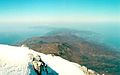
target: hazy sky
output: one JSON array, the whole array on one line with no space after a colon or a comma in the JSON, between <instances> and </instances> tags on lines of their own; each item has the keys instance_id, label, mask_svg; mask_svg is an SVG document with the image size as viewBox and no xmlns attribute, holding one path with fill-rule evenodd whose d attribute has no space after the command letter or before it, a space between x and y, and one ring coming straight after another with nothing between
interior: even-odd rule
<instances>
[{"instance_id":1,"label":"hazy sky","mask_svg":"<svg viewBox=\"0 0 120 75\"><path fill-rule=\"evenodd\" d=\"M81 23L102 22L119 22L120 24L120 0L0 0L0 23Z\"/></svg>"}]
</instances>

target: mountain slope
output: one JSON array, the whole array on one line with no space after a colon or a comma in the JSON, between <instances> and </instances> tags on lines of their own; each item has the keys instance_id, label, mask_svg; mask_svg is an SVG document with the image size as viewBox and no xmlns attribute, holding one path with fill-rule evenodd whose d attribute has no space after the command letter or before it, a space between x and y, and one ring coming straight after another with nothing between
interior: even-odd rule
<instances>
[{"instance_id":1,"label":"mountain slope","mask_svg":"<svg viewBox=\"0 0 120 75\"><path fill-rule=\"evenodd\" d=\"M81 35L78 36L78 33L76 36L76 32L66 31L54 32L42 37L35 37L28 39L25 41L21 43L38 52L41 52L47 54L53 54L61 57L70 61L75 62L88 67L89 68L94 70L100 73L100 74L105 73L107 75L119 75L120 73L119 71L120 67L120 53L115 52L113 48L103 45L105 44L100 44L94 41L88 40ZM85 34L87 33L88 35L88 32L85 32ZM90 32L89 35L91 34ZM81 36L83 37L80 37Z\"/></svg>"}]
</instances>

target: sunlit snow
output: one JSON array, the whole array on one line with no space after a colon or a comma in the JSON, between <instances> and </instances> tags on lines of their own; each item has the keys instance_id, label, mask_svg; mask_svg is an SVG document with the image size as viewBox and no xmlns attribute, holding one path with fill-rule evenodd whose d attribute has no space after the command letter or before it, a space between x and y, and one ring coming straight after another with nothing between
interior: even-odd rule
<instances>
[{"instance_id":1,"label":"sunlit snow","mask_svg":"<svg viewBox=\"0 0 120 75\"><path fill-rule=\"evenodd\" d=\"M73 63L66 60L62 58L57 56L53 56L49 54L50 55L44 55L46 54L36 52L26 47L19 47L4 45L0 45L0 75L30 75L30 68L28 68L28 64L30 61L30 59L29 54L33 54L34 56L36 55L40 55L42 60L49 66L54 70L60 75L85 75L81 69L80 70L79 66L74 65Z\"/></svg>"}]
</instances>

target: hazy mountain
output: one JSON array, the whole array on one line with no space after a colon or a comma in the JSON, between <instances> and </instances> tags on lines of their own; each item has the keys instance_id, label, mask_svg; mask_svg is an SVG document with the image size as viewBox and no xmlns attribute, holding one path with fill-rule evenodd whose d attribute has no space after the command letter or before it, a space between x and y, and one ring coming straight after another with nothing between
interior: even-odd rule
<instances>
[{"instance_id":1,"label":"hazy mountain","mask_svg":"<svg viewBox=\"0 0 120 75\"><path fill-rule=\"evenodd\" d=\"M30 38L25 41L20 43L19 45L21 45L23 44L27 46L36 51L41 52L47 54L52 54L60 56L70 61L75 62L88 67L89 68L94 70L101 74L104 73L107 75L119 75L120 73L119 68L120 70L120 53L114 51L114 50L115 49L105 45L106 44L98 43L97 39L98 40L100 40L95 37L97 34L93 32L85 31L80 31L62 30L56 30L58 31L53 31L49 33L44 36L40 37L36 37Z\"/></svg>"}]
</instances>

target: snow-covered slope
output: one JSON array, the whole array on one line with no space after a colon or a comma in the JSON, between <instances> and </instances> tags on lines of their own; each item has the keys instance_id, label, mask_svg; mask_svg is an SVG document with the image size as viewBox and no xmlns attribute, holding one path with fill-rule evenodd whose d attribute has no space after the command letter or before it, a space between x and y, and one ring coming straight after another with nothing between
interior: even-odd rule
<instances>
[{"instance_id":1,"label":"snow-covered slope","mask_svg":"<svg viewBox=\"0 0 120 75\"><path fill-rule=\"evenodd\" d=\"M31 60L30 61L30 56L28 55L33 54L34 56L36 55L40 55L42 60L49 66L54 70L60 75L85 75L83 71L78 67L80 66L77 66L73 63L66 60L60 57L51 55L47 55L40 53L34 51L29 49L30 48L24 47L19 47L4 45L0 45L0 75L30 75L30 68L28 68L28 64Z\"/></svg>"}]
</instances>

